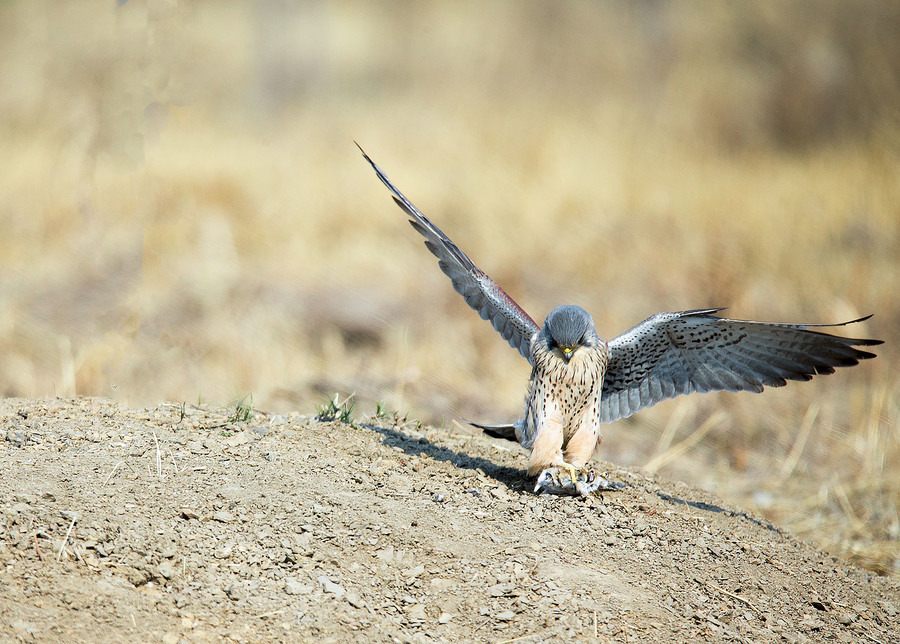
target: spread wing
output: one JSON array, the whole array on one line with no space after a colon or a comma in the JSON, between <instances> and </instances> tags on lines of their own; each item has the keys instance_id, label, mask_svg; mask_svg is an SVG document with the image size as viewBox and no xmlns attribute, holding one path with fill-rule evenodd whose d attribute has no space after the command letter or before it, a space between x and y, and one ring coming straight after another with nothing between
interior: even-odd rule
<instances>
[{"instance_id":1,"label":"spread wing","mask_svg":"<svg viewBox=\"0 0 900 644\"><path fill-rule=\"evenodd\" d=\"M499 333L530 362L530 340L539 328L532 318L464 253L457 246L393 185L384 173L357 144L365 159L372 167L380 179L391 192L395 201L409 217L411 225L426 239L425 245L438 259L439 268L451 279L454 288L483 319L488 320Z\"/></svg>"},{"instance_id":2,"label":"spread wing","mask_svg":"<svg viewBox=\"0 0 900 644\"><path fill-rule=\"evenodd\" d=\"M718 317L714 314L722 309L705 309L654 315L625 333L609 341L610 358L601 400L601 422L611 422L631 415L641 409L682 394L723 390L761 392L765 386L783 387L787 380L809 380L816 374L832 374L836 367L857 365L859 360L872 358L875 354L855 348L882 344L880 340L846 338L808 329L815 327L843 326L865 320L870 316L839 324L803 325L734 320Z\"/></svg>"}]
</instances>

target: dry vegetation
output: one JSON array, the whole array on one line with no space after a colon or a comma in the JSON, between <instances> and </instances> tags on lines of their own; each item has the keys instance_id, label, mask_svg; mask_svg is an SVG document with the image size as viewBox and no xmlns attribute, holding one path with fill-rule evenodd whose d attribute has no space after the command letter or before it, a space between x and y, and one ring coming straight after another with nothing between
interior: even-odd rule
<instances>
[{"instance_id":1,"label":"dry vegetation","mask_svg":"<svg viewBox=\"0 0 900 644\"><path fill-rule=\"evenodd\" d=\"M759 395L717 395L671 401L607 429L604 458L625 465L652 466L757 510L800 536L879 572L897 573L900 559L900 381L898 370L900 267L900 8L894 3L731 3L712 7L686 3L440 3L130 2L115 10L108 1L65 5L33 0L0 4L0 227L0 392L8 396L95 395L143 406L166 400L228 402L251 392L257 408L308 412L336 392L355 393L358 407L372 412L376 401L434 424L459 416L506 420L519 412L528 366L461 302L352 145L356 138L409 196L539 320L556 303L577 302L592 312L602 334L614 335L656 311L726 304L737 318L835 322L872 312L877 316L849 332L886 341L876 361L821 380Z\"/></svg>"}]
</instances>

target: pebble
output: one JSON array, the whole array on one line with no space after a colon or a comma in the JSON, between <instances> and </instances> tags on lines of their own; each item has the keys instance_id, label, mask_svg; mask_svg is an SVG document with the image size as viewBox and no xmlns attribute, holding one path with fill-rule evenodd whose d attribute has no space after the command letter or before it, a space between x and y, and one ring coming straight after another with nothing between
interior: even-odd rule
<instances>
[{"instance_id":1,"label":"pebble","mask_svg":"<svg viewBox=\"0 0 900 644\"><path fill-rule=\"evenodd\" d=\"M412 578L416 577L424 573L425 569L424 565L418 565L416 567L404 570L402 574L407 577Z\"/></svg>"},{"instance_id":2,"label":"pebble","mask_svg":"<svg viewBox=\"0 0 900 644\"><path fill-rule=\"evenodd\" d=\"M850 612L843 612L838 618L839 623L846 626L851 624L856 621L858 616L854 613Z\"/></svg>"},{"instance_id":3,"label":"pebble","mask_svg":"<svg viewBox=\"0 0 900 644\"><path fill-rule=\"evenodd\" d=\"M251 441L250 432L242 431L224 440L224 442L227 446L232 447L243 445Z\"/></svg>"},{"instance_id":4,"label":"pebble","mask_svg":"<svg viewBox=\"0 0 900 644\"><path fill-rule=\"evenodd\" d=\"M506 622L510 621L515 618L516 614L514 612L506 610L508 611L503 611L495 615L498 621Z\"/></svg>"},{"instance_id":5,"label":"pebble","mask_svg":"<svg viewBox=\"0 0 900 644\"><path fill-rule=\"evenodd\" d=\"M425 611L425 606L421 604L415 604L407 609L407 614L410 619L419 620L423 620L427 619L427 615Z\"/></svg>"},{"instance_id":6,"label":"pebble","mask_svg":"<svg viewBox=\"0 0 900 644\"><path fill-rule=\"evenodd\" d=\"M348 592L345 597L346 601L352 606L356 608L364 608L365 604L358 594L354 592Z\"/></svg>"},{"instance_id":7,"label":"pebble","mask_svg":"<svg viewBox=\"0 0 900 644\"><path fill-rule=\"evenodd\" d=\"M284 580L284 591L290 595L308 595L313 591L313 587L300 582L294 577L286 577Z\"/></svg>"},{"instance_id":8,"label":"pebble","mask_svg":"<svg viewBox=\"0 0 900 644\"><path fill-rule=\"evenodd\" d=\"M492 597L501 597L507 595L510 591L510 587L506 585L502 584L497 584L487 589L488 594Z\"/></svg>"},{"instance_id":9,"label":"pebble","mask_svg":"<svg viewBox=\"0 0 900 644\"><path fill-rule=\"evenodd\" d=\"M170 579L174 576L175 570L171 562L167 559L160 563L157 567L157 573L161 576L166 579Z\"/></svg>"},{"instance_id":10,"label":"pebble","mask_svg":"<svg viewBox=\"0 0 900 644\"><path fill-rule=\"evenodd\" d=\"M25 442L25 433L22 431L10 429L6 434L6 441L13 443L17 447L21 447Z\"/></svg>"},{"instance_id":11,"label":"pebble","mask_svg":"<svg viewBox=\"0 0 900 644\"><path fill-rule=\"evenodd\" d=\"M323 587L323 588L326 593L333 594L339 598L343 597L346 593L345 589L332 581L327 577L323 575L318 577L317 580Z\"/></svg>"},{"instance_id":12,"label":"pebble","mask_svg":"<svg viewBox=\"0 0 900 644\"><path fill-rule=\"evenodd\" d=\"M435 577L430 580L430 584L431 588L435 591L443 591L457 585L458 582L454 579L448 578Z\"/></svg>"}]
</instances>

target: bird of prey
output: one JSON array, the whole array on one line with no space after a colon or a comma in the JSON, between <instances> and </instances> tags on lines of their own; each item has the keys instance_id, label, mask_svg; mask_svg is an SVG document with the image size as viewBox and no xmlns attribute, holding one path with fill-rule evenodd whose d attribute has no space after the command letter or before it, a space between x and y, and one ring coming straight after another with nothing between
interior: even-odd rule
<instances>
[{"instance_id":1,"label":"bird of prey","mask_svg":"<svg viewBox=\"0 0 900 644\"><path fill-rule=\"evenodd\" d=\"M579 306L557 306L540 326L409 200L360 147L360 151L438 260L439 267L451 279L453 287L480 316L489 322L532 366L523 419L511 425L476 425L491 435L516 440L529 451L527 475L537 477L536 493L589 494L609 483L586 467L601 439L600 425L630 416L641 409L682 394L727 391L762 392L765 386L783 387L787 380L810 380L814 375L834 373L835 367L855 365L876 355L856 347L882 344L879 340L841 337L813 329L842 326L866 320L869 316L838 324L786 324L728 319L717 315L721 307L654 314L625 333L609 340L601 339L588 312Z\"/></svg>"}]
</instances>

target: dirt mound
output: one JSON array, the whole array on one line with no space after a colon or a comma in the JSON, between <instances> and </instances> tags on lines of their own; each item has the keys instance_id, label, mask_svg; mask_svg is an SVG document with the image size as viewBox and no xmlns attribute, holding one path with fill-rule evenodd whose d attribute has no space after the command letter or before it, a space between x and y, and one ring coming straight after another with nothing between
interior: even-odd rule
<instances>
[{"instance_id":1,"label":"dirt mound","mask_svg":"<svg viewBox=\"0 0 900 644\"><path fill-rule=\"evenodd\" d=\"M377 418L357 426L261 413L240 421L238 412L168 404L149 410L125 409L103 400L5 400L0 402L0 563L4 568L0 594L0 639L18 641L210 642L215 641L545 641L550 639L616 641L899 641L900 583L840 562L760 519L688 486L609 466L612 478L628 485L599 499L534 496L523 473L519 448L479 436Z\"/></svg>"}]
</instances>

